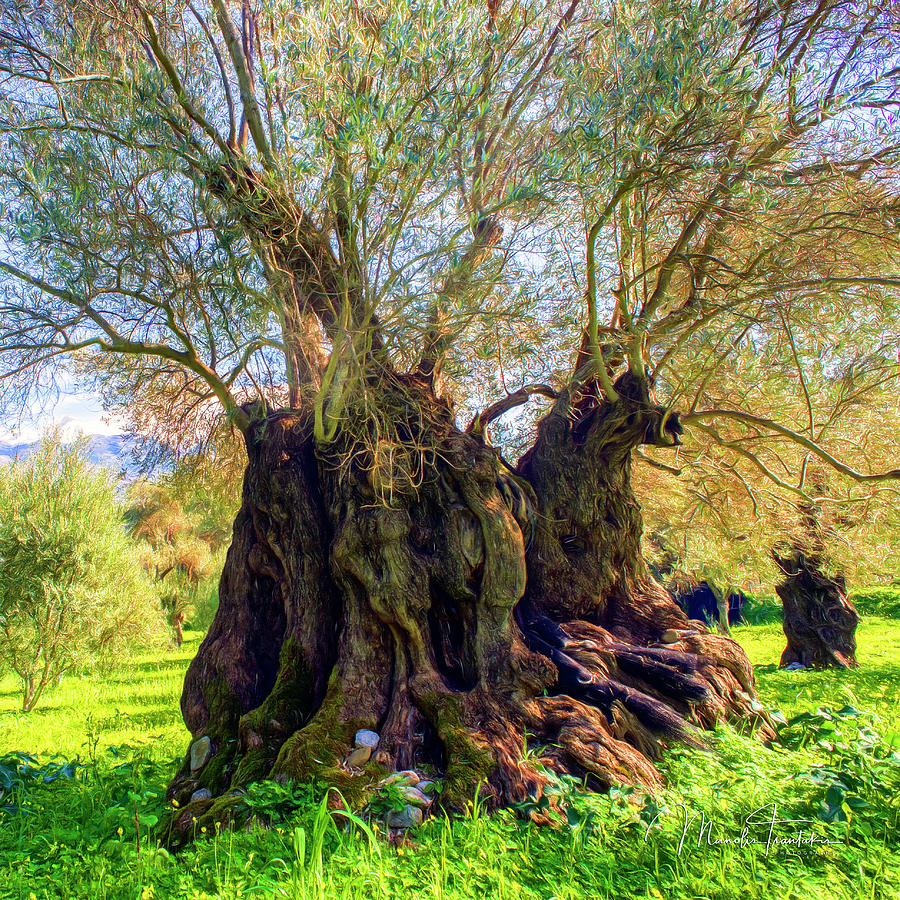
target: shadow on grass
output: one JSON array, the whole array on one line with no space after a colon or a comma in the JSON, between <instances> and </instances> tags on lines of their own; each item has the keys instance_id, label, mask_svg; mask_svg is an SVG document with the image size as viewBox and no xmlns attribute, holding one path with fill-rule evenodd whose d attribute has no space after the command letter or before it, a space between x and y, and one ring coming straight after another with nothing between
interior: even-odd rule
<instances>
[{"instance_id":1,"label":"shadow on grass","mask_svg":"<svg viewBox=\"0 0 900 900\"><path fill-rule=\"evenodd\" d=\"M44 720L58 715L63 711L76 709L73 702L65 702L53 697L52 693L47 697L42 697L36 707L28 713L23 712L21 708L21 692L13 692L12 696L17 697L17 705L10 709L0 710L0 714L15 714L33 722Z\"/></svg>"},{"instance_id":2,"label":"shadow on grass","mask_svg":"<svg viewBox=\"0 0 900 900\"><path fill-rule=\"evenodd\" d=\"M108 677L103 679L103 686L128 686L132 688L140 685L143 681L151 678L164 680L176 678L180 681L183 677L185 673L183 668L175 669L153 669L139 675L130 676L126 674Z\"/></svg>"},{"instance_id":3,"label":"shadow on grass","mask_svg":"<svg viewBox=\"0 0 900 900\"><path fill-rule=\"evenodd\" d=\"M871 683L880 686L891 683L900 690L900 666L888 664L884 665L863 665L855 669L808 669L790 670L782 669L775 663L755 666L756 675L783 675L786 680L790 680L798 687L813 681L832 680L858 684Z\"/></svg>"},{"instance_id":4,"label":"shadow on grass","mask_svg":"<svg viewBox=\"0 0 900 900\"><path fill-rule=\"evenodd\" d=\"M168 705L160 707L155 711L123 714L118 719L114 718L110 725L110 730L121 728L125 725L133 726L139 735L146 730L171 725L173 717L172 710Z\"/></svg>"}]
</instances>

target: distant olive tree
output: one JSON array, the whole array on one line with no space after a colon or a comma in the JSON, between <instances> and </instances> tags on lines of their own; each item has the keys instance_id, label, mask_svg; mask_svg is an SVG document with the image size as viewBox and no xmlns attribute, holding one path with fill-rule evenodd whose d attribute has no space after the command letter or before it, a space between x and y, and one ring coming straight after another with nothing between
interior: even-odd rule
<instances>
[{"instance_id":1,"label":"distant olive tree","mask_svg":"<svg viewBox=\"0 0 900 900\"><path fill-rule=\"evenodd\" d=\"M180 460L174 468L152 480L140 480L129 486L125 519L140 552L142 566L161 591L161 601L178 646L182 646L184 622L204 631L209 626L217 604L216 585L222 569L233 520L240 503L240 466L246 464L243 448L233 440L229 441L220 438L216 445Z\"/></svg>"},{"instance_id":2,"label":"distant olive tree","mask_svg":"<svg viewBox=\"0 0 900 900\"><path fill-rule=\"evenodd\" d=\"M0 667L14 671L22 683L22 710L28 712L35 707L46 688L70 669L110 662L136 643L156 635L163 622L153 589L138 563L136 550L123 525L113 479L90 464L83 441L64 446L56 434L45 439L32 456L0 470Z\"/></svg>"}]
</instances>

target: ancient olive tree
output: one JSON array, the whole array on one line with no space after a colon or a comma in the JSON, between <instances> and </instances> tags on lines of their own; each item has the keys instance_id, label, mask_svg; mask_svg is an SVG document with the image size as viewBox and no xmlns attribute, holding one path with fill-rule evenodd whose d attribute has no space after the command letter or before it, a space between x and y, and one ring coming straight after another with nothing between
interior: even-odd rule
<instances>
[{"instance_id":1,"label":"ancient olive tree","mask_svg":"<svg viewBox=\"0 0 900 900\"><path fill-rule=\"evenodd\" d=\"M710 401L706 387L743 339L767 343L794 321L814 322L827 307L846 328L888 329L898 275L893 254L896 48L890 13L859 3L688 3L371 2L71 0L6 8L1 33L6 99L3 116L4 297L0 311L0 349L9 399L47 389L59 364L125 393L162 437L187 448L223 413L244 436L249 461L214 623L188 673L181 702L186 723L210 751L184 763L171 788L182 803L201 785L217 796L263 777L323 778L355 795L384 770L431 763L446 779L441 801L452 808L484 782L495 804L541 794L547 767L607 782L660 783L653 761L667 739L697 740L697 726L758 716L751 665L735 642L690 625L645 567L630 471L639 448L676 448L686 428L713 434L716 425L784 435L860 482L895 477L839 460L801 426L756 414L752 387L740 376ZM225 812L229 798L191 801L176 818L175 834ZM381 742L362 770L346 764L355 731L376 729ZM503 417L507 435L521 425L515 464L499 452Z\"/></svg>"},{"instance_id":2,"label":"ancient olive tree","mask_svg":"<svg viewBox=\"0 0 900 900\"><path fill-rule=\"evenodd\" d=\"M788 641L780 660L781 667L856 667L856 629L859 623L859 615L847 595L845 578L842 573L829 573L824 566L824 545L814 503L806 506L810 525L806 538L784 543L773 549L773 556L783 576L775 588L783 606L783 630Z\"/></svg>"}]
</instances>

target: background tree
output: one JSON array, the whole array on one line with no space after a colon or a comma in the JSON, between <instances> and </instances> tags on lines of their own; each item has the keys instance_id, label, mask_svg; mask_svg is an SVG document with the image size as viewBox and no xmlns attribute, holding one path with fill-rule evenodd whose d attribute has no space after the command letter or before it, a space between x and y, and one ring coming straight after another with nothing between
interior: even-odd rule
<instances>
[{"instance_id":1,"label":"background tree","mask_svg":"<svg viewBox=\"0 0 900 900\"><path fill-rule=\"evenodd\" d=\"M458 804L485 778L492 803L539 794L545 776L522 755L528 734L548 766L592 779L659 783L652 761L662 741L691 735L691 727L754 714L752 669L736 643L694 628L649 574L640 552L641 517L631 484L632 457L639 446L675 447L687 427L730 452L748 433L786 438L864 486L898 476L873 469L854 451L844 463L797 423L762 416L738 349L770 346L803 324L825 331L827 371L849 362L828 332L879 335L889 356L896 344L896 39L891 10L852 2L594 4L458 3L147 3L103 0L7 9L1 37L7 70L3 185L8 229L0 341L11 402L50 383L61 356L146 402L160 428L191 444L222 410L245 436L249 461L215 621L188 674L181 706L193 734L210 738L211 758L201 766L185 762L171 790L185 801L199 784L219 793L269 774L340 782L351 795L380 770L429 762L445 772L444 804ZM542 415L513 468L489 442L498 417L534 399ZM367 774L343 765L357 728L381 733ZM204 816L223 815L228 799L191 802L173 822L176 843ZM797 350L797 380L810 365Z\"/></svg>"},{"instance_id":2,"label":"background tree","mask_svg":"<svg viewBox=\"0 0 900 900\"><path fill-rule=\"evenodd\" d=\"M781 666L823 667L828 666L844 668L857 666L855 630L860 620L855 608L847 597L843 573L828 574L825 569L825 532L820 507L811 501L803 506L804 521L802 533L790 541L773 548L773 556L783 577L775 589L783 603L783 627L788 642L781 658Z\"/></svg>"},{"instance_id":3,"label":"background tree","mask_svg":"<svg viewBox=\"0 0 900 900\"><path fill-rule=\"evenodd\" d=\"M857 586L890 581L897 575L899 526L896 490L883 484L859 485L816 460L803 445L758 432L731 435L729 453L714 453L717 441L695 433L677 453L677 478L652 459L641 460L635 480L638 497L653 499L646 516L649 558L665 562L675 584L708 578L722 585L770 595L790 584L805 585L803 600L789 601L785 608L785 630L793 650L785 652L784 665L802 660L829 665L855 643L856 616L840 612L847 606L844 583ZM853 447L874 467L887 469L896 457L900 404L894 383L879 384L885 372L861 354L845 372L836 369L824 383L815 383L810 372L805 376L816 415L820 417L819 443L836 455L846 455ZM802 420L808 402L803 393L782 399L781 411ZM832 635L831 645L817 637L817 650L809 646L801 653L795 633L820 634ZM830 614L813 600L816 584L834 609ZM763 359L758 372L777 370L776 361ZM814 567L808 576L793 578L809 567Z\"/></svg>"},{"instance_id":4,"label":"background tree","mask_svg":"<svg viewBox=\"0 0 900 900\"><path fill-rule=\"evenodd\" d=\"M193 627L205 630L211 623L217 603L216 587L224 560L224 554L231 537L231 526L240 503L241 468L246 465L244 448L220 433L215 444L179 459L175 467L151 480L141 480L130 486L125 517L138 544L144 569L160 586L162 602L179 648L183 640L183 627L186 621Z\"/></svg>"},{"instance_id":5,"label":"background tree","mask_svg":"<svg viewBox=\"0 0 900 900\"><path fill-rule=\"evenodd\" d=\"M23 712L32 711L47 687L71 670L106 664L130 650L136 641L146 641L160 635L162 620L157 597L138 564L137 554L123 526L115 485L109 475L92 467L84 443L61 445L59 435L50 435L26 461L14 462L0 470L0 665L10 668L22 681Z\"/></svg>"}]
</instances>

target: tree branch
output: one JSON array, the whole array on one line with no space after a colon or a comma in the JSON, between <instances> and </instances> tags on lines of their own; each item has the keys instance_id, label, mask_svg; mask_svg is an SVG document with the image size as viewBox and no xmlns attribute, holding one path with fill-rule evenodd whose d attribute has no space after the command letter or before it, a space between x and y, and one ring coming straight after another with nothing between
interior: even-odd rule
<instances>
[{"instance_id":1,"label":"tree branch","mask_svg":"<svg viewBox=\"0 0 900 900\"><path fill-rule=\"evenodd\" d=\"M162 48L157 31L149 13L139 2L137 5L147 29L149 42L153 53L170 83L174 91L179 104L190 119L202 129L216 144L225 155L229 156L229 148L218 132L192 103L174 64Z\"/></svg>"},{"instance_id":2,"label":"tree branch","mask_svg":"<svg viewBox=\"0 0 900 900\"><path fill-rule=\"evenodd\" d=\"M240 408L227 386L215 371L203 362L193 350L177 350L165 344L154 341L138 341L125 337L117 331L103 315L91 307L89 302L68 290L53 285L1 260L0 270L37 289L60 299L79 310L100 328L106 338L98 336L78 345L83 347L91 344L106 352L134 356L152 356L178 363L205 381L224 409L233 419L238 428L244 431L249 427L249 418Z\"/></svg>"},{"instance_id":3,"label":"tree branch","mask_svg":"<svg viewBox=\"0 0 900 900\"><path fill-rule=\"evenodd\" d=\"M791 440L807 449L838 471L857 482L873 482L891 480L900 480L900 468L890 470L886 472L871 474L861 473L848 466L829 453L816 442L772 420L738 410L718 409L710 409L683 415L680 420L684 425L694 425L702 428L702 421L708 419L725 418L749 424L759 428L765 428Z\"/></svg>"},{"instance_id":4,"label":"tree branch","mask_svg":"<svg viewBox=\"0 0 900 900\"><path fill-rule=\"evenodd\" d=\"M483 435L485 428L492 422L510 410L524 404L534 395L539 395L555 400L559 397L559 393L543 383L525 386L492 404L472 419L466 429L467 433Z\"/></svg>"},{"instance_id":5,"label":"tree branch","mask_svg":"<svg viewBox=\"0 0 900 900\"><path fill-rule=\"evenodd\" d=\"M256 97L252 76L247 59L243 51L241 35L226 8L223 0L212 0L216 13L218 22L234 65L239 87L244 113L253 142L268 168L275 168L275 161L266 138Z\"/></svg>"}]
</instances>

